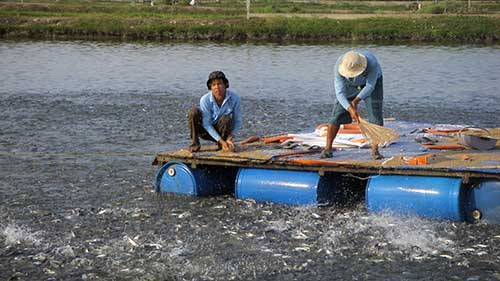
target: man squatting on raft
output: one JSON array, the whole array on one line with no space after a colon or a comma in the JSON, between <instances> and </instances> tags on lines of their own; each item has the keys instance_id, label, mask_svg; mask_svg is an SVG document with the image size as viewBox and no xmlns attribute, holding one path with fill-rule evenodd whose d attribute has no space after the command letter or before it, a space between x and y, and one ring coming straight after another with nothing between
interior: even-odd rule
<instances>
[{"instance_id":1,"label":"man squatting on raft","mask_svg":"<svg viewBox=\"0 0 500 281\"><path fill-rule=\"evenodd\" d=\"M242 119L240 108L240 99L239 95L232 91L228 90L229 86L229 82L222 71L215 71L209 74L207 82L207 87L211 91L201 97L199 107L193 106L188 115L188 119L192 142L188 149L192 152L200 151L200 146L199 137L208 140L216 142L223 151L234 151L234 145L233 138L241 127Z\"/></svg>"},{"instance_id":2,"label":"man squatting on raft","mask_svg":"<svg viewBox=\"0 0 500 281\"><path fill-rule=\"evenodd\" d=\"M328 123L326 146L321 154L321 158L329 158L333 157L332 150L332 144L340 128L340 124L346 124L351 123L353 119L358 121L359 115L356 107L361 100L365 101L369 122L383 126L383 80L381 67L375 56L371 53L367 51L350 51L337 59L334 71L335 93L337 100L334 105L332 115ZM378 149L378 144L372 142L372 158L377 159L383 158Z\"/></svg>"}]
</instances>

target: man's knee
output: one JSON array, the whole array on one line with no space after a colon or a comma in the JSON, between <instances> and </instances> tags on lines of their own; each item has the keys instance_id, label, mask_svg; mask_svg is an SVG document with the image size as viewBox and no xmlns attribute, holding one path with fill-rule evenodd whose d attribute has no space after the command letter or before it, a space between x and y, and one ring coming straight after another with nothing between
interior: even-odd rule
<instances>
[{"instance_id":1,"label":"man's knee","mask_svg":"<svg viewBox=\"0 0 500 281\"><path fill-rule=\"evenodd\" d=\"M218 132L220 133L222 138L225 139L231 134L233 126L233 121L232 116L228 115L224 115L222 116L221 116L217 123L216 127Z\"/></svg>"},{"instance_id":2,"label":"man's knee","mask_svg":"<svg viewBox=\"0 0 500 281\"><path fill-rule=\"evenodd\" d=\"M339 125L344 124L351 123L352 121L350 115L347 110L345 110L338 102L334 105L332 114L328 121L329 124Z\"/></svg>"},{"instance_id":3,"label":"man's knee","mask_svg":"<svg viewBox=\"0 0 500 281\"><path fill-rule=\"evenodd\" d=\"M227 126L228 124L232 124L232 117L229 115L224 115L220 117L220 123L223 125Z\"/></svg>"},{"instance_id":4,"label":"man's knee","mask_svg":"<svg viewBox=\"0 0 500 281\"><path fill-rule=\"evenodd\" d=\"M194 106L189 110L188 114L188 118L190 119L194 119L200 117L202 113L201 114L201 110L196 106Z\"/></svg>"}]
</instances>

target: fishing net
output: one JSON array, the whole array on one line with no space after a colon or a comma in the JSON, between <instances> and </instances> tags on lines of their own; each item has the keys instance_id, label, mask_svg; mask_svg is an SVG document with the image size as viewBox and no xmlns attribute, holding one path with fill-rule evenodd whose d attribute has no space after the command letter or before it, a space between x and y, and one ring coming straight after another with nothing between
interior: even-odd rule
<instances>
[{"instance_id":1,"label":"fishing net","mask_svg":"<svg viewBox=\"0 0 500 281\"><path fill-rule=\"evenodd\" d=\"M375 143L382 146L386 146L398 138L399 138L399 134L392 129L368 122L368 121L362 118L359 118L359 126L362 133L366 138L370 139L372 143Z\"/></svg>"}]
</instances>

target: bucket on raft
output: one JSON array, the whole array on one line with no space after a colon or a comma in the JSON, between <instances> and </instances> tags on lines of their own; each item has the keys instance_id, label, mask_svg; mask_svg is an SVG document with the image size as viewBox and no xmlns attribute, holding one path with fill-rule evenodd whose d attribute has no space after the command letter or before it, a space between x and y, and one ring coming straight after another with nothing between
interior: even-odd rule
<instances>
[{"instance_id":1,"label":"bucket on raft","mask_svg":"<svg viewBox=\"0 0 500 281\"><path fill-rule=\"evenodd\" d=\"M236 174L238 169L233 167L215 166L199 166L196 168L191 168L182 162L176 161L170 161L163 165L157 172L155 182L155 190L158 192L169 192L199 196L218 195L231 193L233 191Z\"/></svg>"},{"instance_id":2,"label":"bucket on raft","mask_svg":"<svg viewBox=\"0 0 500 281\"><path fill-rule=\"evenodd\" d=\"M366 192L366 199L367 209L372 212L378 212L389 211L396 214L409 215L417 215L430 218L445 219L455 221L462 221L464 218L464 196L461 188L462 182L461 178L434 177L422 176L411 176L385 175L372 178L368 181Z\"/></svg>"},{"instance_id":3,"label":"bucket on raft","mask_svg":"<svg viewBox=\"0 0 500 281\"><path fill-rule=\"evenodd\" d=\"M358 189L354 188L348 188L348 186L365 186L358 183L354 184L347 184L354 180L341 180L339 175L332 174L324 176L320 176L317 172L304 171L279 170L248 168L241 168L236 177L235 193L236 197L240 199L252 198L258 201L270 202L293 205L328 205L332 204L341 205L347 205L362 200L359 195L364 193Z\"/></svg>"}]
</instances>

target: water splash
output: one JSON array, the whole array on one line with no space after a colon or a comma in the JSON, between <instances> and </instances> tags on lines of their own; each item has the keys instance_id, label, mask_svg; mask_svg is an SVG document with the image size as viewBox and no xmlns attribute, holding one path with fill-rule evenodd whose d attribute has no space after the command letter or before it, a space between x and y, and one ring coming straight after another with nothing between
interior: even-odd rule
<instances>
[{"instance_id":1,"label":"water splash","mask_svg":"<svg viewBox=\"0 0 500 281\"><path fill-rule=\"evenodd\" d=\"M455 244L453 240L455 237L455 233L445 226L449 222L439 222L416 217L401 216L397 216L391 213L371 214L366 214L365 211L359 209L341 214L334 219L332 224L321 238L322 243L325 243L327 250L331 252L341 252L341 254L349 254L349 252L356 251L363 255L373 255L381 257L390 258L396 255L402 255L409 259L414 259L418 260L438 255L449 255L455 251Z\"/></svg>"},{"instance_id":2,"label":"water splash","mask_svg":"<svg viewBox=\"0 0 500 281\"><path fill-rule=\"evenodd\" d=\"M395 216L389 212L377 215L369 215L373 227L377 227L381 229L386 241L401 250L412 252L418 250L424 253L430 254L438 252L450 252L454 251L454 242L449 238L453 238L454 233L450 232L442 233L439 228L444 222L438 222L416 217L407 217Z\"/></svg>"},{"instance_id":3,"label":"water splash","mask_svg":"<svg viewBox=\"0 0 500 281\"><path fill-rule=\"evenodd\" d=\"M12 246L21 244L25 244L37 246L42 243L42 232L33 232L30 228L11 223L4 227L2 226L1 236L3 236L5 240L4 243L8 246Z\"/></svg>"}]
</instances>

